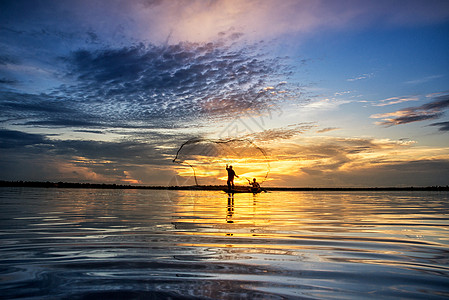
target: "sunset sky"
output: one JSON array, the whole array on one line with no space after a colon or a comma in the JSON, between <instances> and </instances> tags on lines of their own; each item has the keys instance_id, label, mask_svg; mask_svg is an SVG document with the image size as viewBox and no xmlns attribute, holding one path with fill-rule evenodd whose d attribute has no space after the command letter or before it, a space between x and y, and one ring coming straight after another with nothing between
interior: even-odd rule
<instances>
[{"instance_id":1,"label":"sunset sky","mask_svg":"<svg viewBox=\"0 0 449 300\"><path fill-rule=\"evenodd\" d=\"M199 184L226 184L226 163L234 166L242 184L256 176L266 186L315 187L352 187L449 185L449 1L422 0L348 1L329 0L239 1L138 0L134 1L3 1L0 6L0 180L32 180L157 185L194 184L193 169Z\"/></svg>"}]
</instances>

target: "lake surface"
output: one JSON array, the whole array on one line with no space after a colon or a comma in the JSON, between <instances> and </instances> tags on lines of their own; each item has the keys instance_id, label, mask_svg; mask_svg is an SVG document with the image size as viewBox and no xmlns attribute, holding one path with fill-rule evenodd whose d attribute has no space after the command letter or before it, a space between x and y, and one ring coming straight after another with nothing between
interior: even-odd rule
<instances>
[{"instance_id":1,"label":"lake surface","mask_svg":"<svg viewBox=\"0 0 449 300\"><path fill-rule=\"evenodd\" d=\"M237 194L233 197L218 191L107 190L83 189L0 188L0 298L13 299L243 299L449 299L449 192L275 192L258 194Z\"/></svg>"}]
</instances>

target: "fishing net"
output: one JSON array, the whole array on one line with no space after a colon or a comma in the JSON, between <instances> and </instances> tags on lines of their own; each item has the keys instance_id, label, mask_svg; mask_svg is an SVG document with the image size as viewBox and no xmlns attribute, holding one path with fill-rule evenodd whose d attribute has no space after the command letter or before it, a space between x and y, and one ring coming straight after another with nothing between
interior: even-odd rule
<instances>
[{"instance_id":1,"label":"fishing net","mask_svg":"<svg viewBox=\"0 0 449 300\"><path fill-rule=\"evenodd\" d=\"M227 177L227 173L225 169L226 165L232 165L239 178L235 179L236 184L247 184L247 180L252 180L254 177L261 184L267 180L270 170L269 160L265 151L250 140L246 139L229 139L225 140L197 139L191 139L182 144L178 150L173 162L185 167L177 169L179 176L186 177L193 176L195 185L215 185L226 184Z\"/></svg>"}]
</instances>

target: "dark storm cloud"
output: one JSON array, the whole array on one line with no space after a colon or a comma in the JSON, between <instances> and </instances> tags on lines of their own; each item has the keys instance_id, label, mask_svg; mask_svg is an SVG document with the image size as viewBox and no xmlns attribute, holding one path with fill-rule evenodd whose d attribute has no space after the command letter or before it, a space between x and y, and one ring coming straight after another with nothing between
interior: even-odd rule
<instances>
[{"instance_id":1,"label":"dark storm cloud","mask_svg":"<svg viewBox=\"0 0 449 300\"><path fill-rule=\"evenodd\" d=\"M378 124L383 125L389 126L404 124L420 121L428 120L437 119L444 115L444 111L449 107L449 95L445 94L437 97L432 102L416 107L412 107L401 110L391 113L373 115L372 118L383 118L383 121Z\"/></svg>"}]
</instances>

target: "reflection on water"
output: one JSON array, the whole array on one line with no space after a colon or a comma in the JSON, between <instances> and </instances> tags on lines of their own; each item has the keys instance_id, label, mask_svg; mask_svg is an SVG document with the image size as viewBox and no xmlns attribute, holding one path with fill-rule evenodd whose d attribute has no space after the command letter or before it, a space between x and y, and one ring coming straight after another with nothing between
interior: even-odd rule
<instances>
[{"instance_id":1,"label":"reflection on water","mask_svg":"<svg viewBox=\"0 0 449 300\"><path fill-rule=\"evenodd\" d=\"M280 192L230 195L216 191L180 191L0 188L0 291L3 298L98 299L198 298L213 299L354 298L449 298L449 194L445 192Z\"/></svg>"},{"instance_id":2,"label":"reflection on water","mask_svg":"<svg viewBox=\"0 0 449 300\"><path fill-rule=\"evenodd\" d=\"M228 194L227 212L226 219L227 223L234 223L234 221L232 219L234 212L234 194Z\"/></svg>"}]
</instances>

